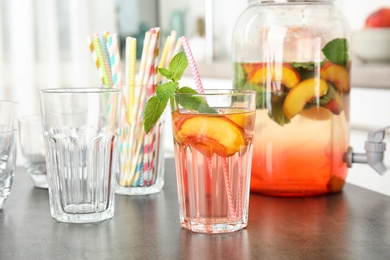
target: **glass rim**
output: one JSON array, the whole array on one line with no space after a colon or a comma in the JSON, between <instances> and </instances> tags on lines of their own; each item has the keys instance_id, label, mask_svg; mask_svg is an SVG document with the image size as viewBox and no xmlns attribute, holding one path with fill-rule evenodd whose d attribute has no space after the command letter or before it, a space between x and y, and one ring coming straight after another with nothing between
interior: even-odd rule
<instances>
[{"instance_id":1,"label":"glass rim","mask_svg":"<svg viewBox=\"0 0 390 260\"><path fill-rule=\"evenodd\" d=\"M30 115L25 115L18 118L18 121L21 122L40 122L42 118L42 115L40 114L28 114Z\"/></svg>"},{"instance_id":2,"label":"glass rim","mask_svg":"<svg viewBox=\"0 0 390 260\"><path fill-rule=\"evenodd\" d=\"M256 93L256 91L255 90L239 89L205 89L203 93L174 93L174 96L185 96L189 95L194 96L194 95L203 96L232 96L247 95Z\"/></svg>"},{"instance_id":3,"label":"glass rim","mask_svg":"<svg viewBox=\"0 0 390 260\"><path fill-rule=\"evenodd\" d=\"M0 104L13 104L18 105L18 102L17 101L7 100L0 100Z\"/></svg>"},{"instance_id":4,"label":"glass rim","mask_svg":"<svg viewBox=\"0 0 390 260\"><path fill-rule=\"evenodd\" d=\"M17 132L18 129L13 127L9 127L1 126L0 124L0 135L9 134L11 134ZM7 130L3 130L3 128L8 128Z\"/></svg>"},{"instance_id":5,"label":"glass rim","mask_svg":"<svg viewBox=\"0 0 390 260\"><path fill-rule=\"evenodd\" d=\"M89 87L84 87L80 88L49 88L41 89L40 92L42 94L55 94L53 93L60 94L91 94L110 93L116 93L121 92L121 89L113 88L109 88Z\"/></svg>"}]
</instances>

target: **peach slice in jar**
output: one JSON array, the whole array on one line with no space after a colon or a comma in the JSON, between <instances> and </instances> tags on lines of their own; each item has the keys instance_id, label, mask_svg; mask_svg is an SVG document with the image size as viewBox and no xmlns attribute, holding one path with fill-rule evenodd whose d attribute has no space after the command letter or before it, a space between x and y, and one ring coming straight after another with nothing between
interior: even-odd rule
<instances>
[{"instance_id":1,"label":"peach slice in jar","mask_svg":"<svg viewBox=\"0 0 390 260\"><path fill-rule=\"evenodd\" d=\"M305 109L301 111L300 115L314 120L318 120L322 121L323 120L327 120L332 117L332 112L328 109L324 107L320 106L314 106L308 109Z\"/></svg>"},{"instance_id":2,"label":"peach slice in jar","mask_svg":"<svg viewBox=\"0 0 390 260\"><path fill-rule=\"evenodd\" d=\"M318 98L324 96L327 92L329 87L326 81L321 79L313 78L309 78L299 83L297 86L290 90L285 99L283 106L283 111L286 117L290 119L301 112L304 108L307 103L318 97Z\"/></svg>"},{"instance_id":3,"label":"peach slice in jar","mask_svg":"<svg viewBox=\"0 0 390 260\"><path fill-rule=\"evenodd\" d=\"M242 67L245 73L248 75L253 71L258 69L264 66L264 64L262 63L244 63L246 64L242 64Z\"/></svg>"},{"instance_id":4,"label":"peach slice in jar","mask_svg":"<svg viewBox=\"0 0 390 260\"><path fill-rule=\"evenodd\" d=\"M222 115L218 116L210 116L200 115L198 116L191 116L180 125L177 128L177 132L176 136L177 141L183 145L189 145L199 151L206 156L210 156L214 153L223 157L228 157L239 151L245 143L244 134L242 129L232 121Z\"/></svg>"},{"instance_id":5,"label":"peach slice in jar","mask_svg":"<svg viewBox=\"0 0 390 260\"><path fill-rule=\"evenodd\" d=\"M350 77L348 72L346 68L340 65L334 64L330 62L326 62L324 66L321 68L320 72L320 76L321 78L334 84L338 91L342 93L348 93L350 90Z\"/></svg>"},{"instance_id":6,"label":"peach slice in jar","mask_svg":"<svg viewBox=\"0 0 390 260\"><path fill-rule=\"evenodd\" d=\"M290 89L297 85L300 80L300 76L296 69L291 66L287 64L283 64L271 66L266 66L268 65L264 64L253 70L248 76L248 82L256 84L265 84L268 82L279 82L286 87Z\"/></svg>"}]
</instances>

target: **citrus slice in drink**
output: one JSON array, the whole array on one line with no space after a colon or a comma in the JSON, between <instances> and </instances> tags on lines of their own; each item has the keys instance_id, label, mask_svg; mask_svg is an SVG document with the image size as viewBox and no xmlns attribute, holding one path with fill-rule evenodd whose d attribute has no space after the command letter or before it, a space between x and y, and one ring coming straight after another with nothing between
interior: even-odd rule
<instances>
[{"instance_id":1,"label":"citrus slice in drink","mask_svg":"<svg viewBox=\"0 0 390 260\"><path fill-rule=\"evenodd\" d=\"M241 147L246 143L243 134L243 130L234 122L223 116L191 116L178 127L177 135L175 137L180 144L185 145L189 145L207 156L212 156L214 153L223 157L228 157L239 151Z\"/></svg>"},{"instance_id":2,"label":"citrus slice in drink","mask_svg":"<svg viewBox=\"0 0 390 260\"><path fill-rule=\"evenodd\" d=\"M243 129L253 129L254 127L254 122L253 117L255 112L249 112L241 113L244 111L241 109L234 109L234 108L229 110L229 114L226 114L225 116L236 124Z\"/></svg>"}]
</instances>

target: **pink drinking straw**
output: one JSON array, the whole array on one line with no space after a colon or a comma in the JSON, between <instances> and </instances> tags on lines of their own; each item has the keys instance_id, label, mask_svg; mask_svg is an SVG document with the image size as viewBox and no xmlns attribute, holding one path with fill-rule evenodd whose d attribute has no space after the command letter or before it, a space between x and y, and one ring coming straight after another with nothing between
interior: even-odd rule
<instances>
[{"instance_id":1,"label":"pink drinking straw","mask_svg":"<svg viewBox=\"0 0 390 260\"><path fill-rule=\"evenodd\" d=\"M184 35L180 39L190 67L192 75L196 85L199 94L200 93L204 93L204 90L202 84L196 64L190 47L188 41ZM231 186L228 174L228 165L226 159L224 159L223 162L223 167L225 183L225 187L227 195L230 213L231 217L234 218L236 217L236 213L233 204L233 199L232 195ZM212 169L211 165L211 161L209 157L207 160L208 162L208 166L209 170Z\"/></svg>"},{"instance_id":2,"label":"pink drinking straw","mask_svg":"<svg viewBox=\"0 0 390 260\"><path fill-rule=\"evenodd\" d=\"M201 80L199 74L193 55L190 47L188 41L185 36L183 36L179 39L181 39L182 45L188 61L192 74L194 80L199 93L204 93L204 91Z\"/></svg>"}]
</instances>

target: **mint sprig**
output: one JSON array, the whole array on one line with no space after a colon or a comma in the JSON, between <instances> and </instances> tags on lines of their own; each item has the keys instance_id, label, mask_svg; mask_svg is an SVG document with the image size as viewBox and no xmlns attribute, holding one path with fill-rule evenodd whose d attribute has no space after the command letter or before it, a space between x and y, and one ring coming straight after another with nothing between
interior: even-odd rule
<instances>
[{"instance_id":1,"label":"mint sprig","mask_svg":"<svg viewBox=\"0 0 390 260\"><path fill-rule=\"evenodd\" d=\"M345 66L347 65L349 60L348 49L348 43L346 39L344 38L336 38L327 43L322 50L326 58L333 63L338 65Z\"/></svg>"},{"instance_id":2,"label":"mint sprig","mask_svg":"<svg viewBox=\"0 0 390 260\"><path fill-rule=\"evenodd\" d=\"M169 101L175 93L198 94L197 91L189 87L183 87L179 88L179 84L178 82L181 78L188 64L187 56L183 52L179 52L171 60L167 69L163 68L159 68L158 71L162 76L167 78L169 81L156 87L156 95L152 97L147 101L144 113L144 128L146 133L149 133L163 113ZM217 113L215 110L208 106L207 102L202 97L190 95L183 95L178 101L180 105L187 109L195 110L201 113Z\"/></svg>"}]
</instances>

